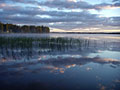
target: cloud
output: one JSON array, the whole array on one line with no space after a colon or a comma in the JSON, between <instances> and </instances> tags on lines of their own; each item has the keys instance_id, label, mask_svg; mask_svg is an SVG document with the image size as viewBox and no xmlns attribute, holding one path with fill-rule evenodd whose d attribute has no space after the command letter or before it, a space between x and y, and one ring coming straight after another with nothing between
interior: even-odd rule
<instances>
[{"instance_id":1,"label":"cloud","mask_svg":"<svg viewBox=\"0 0 120 90\"><path fill-rule=\"evenodd\" d=\"M104 3L100 4L95 5L96 9L100 10L105 9L110 9L119 8L114 6L115 5Z\"/></svg>"},{"instance_id":2,"label":"cloud","mask_svg":"<svg viewBox=\"0 0 120 90\"><path fill-rule=\"evenodd\" d=\"M114 6L119 7L120 7L120 0L113 0L114 4Z\"/></svg>"},{"instance_id":3,"label":"cloud","mask_svg":"<svg viewBox=\"0 0 120 90\"><path fill-rule=\"evenodd\" d=\"M73 0L49 0L42 2L35 0L28 0L30 1L22 0L10 0L12 1L7 0L3 0L0 2L11 2L15 3L13 2L20 3L24 3L25 5L25 3L29 4L33 4L42 6L46 6L50 8L65 9L83 9L87 10L92 9L99 10L108 8L106 9L110 9L110 7L113 8L114 6L114 8L119 6L119 3L115 2L120 0L118 0L112 1L117 3L113 4L104 3L98 4L93 4L95 5L90 4L87 2L80 0L81 1Z\"/></svg>"},{"instance_id":4,"label":"cloud","mask_svg":"<svg viewBox=\"0 0 120 90\"><path fill-rule=\"evenodd\" d=\"M104 9L119 8L120 8L120 1L118 0L113 0L114 4L105 3L95 4L90 4L87 2L80 0L81 1L73 0L47 0L43 2L44 1L32 0L27 1L25 0L2 0L0 1L2 4L2 2L6 3L4 2L20 3L27 4L32 4L36 5L45 6L50 8L65 9L83 9L87 10L92 9L99 10Z\"/></svg>"},{"instance_id":5,"label":"cloud","mask_svg":"<svg viewBox=\"0 0 120 90\"><path fill-rule=\"evenodd\" d=\"M94 9L94 6L90 4L86 3L88 2L80 1L76 2L69 0L53 0L51 1L41 2L38 4L44 6L44 5L51 8L66 9L64 8L69 9Z\"/></svg>"},{"instance_id":6,"label":"cloud","mask_svg":"<svg viewBox=\"0 0 120 90\"><path fill-rule=\"evenodd\" d=\"M96 4L93 5L88 3L84 1L78 1L74 0L76 1L70 0L53 0L49 1L49 0L45 2L38 3L39 5L46 6L51 8L66 9L83 9L88 10L92 9L97 10L105 9L118 8L119 7L120 9L119 4L120 3L110 4L106 3Z\"/></svg>"},{"instance_id":7,"label":"cloud","mask_svg":"<svg viewBox=\"0 0 120 90\"><path fill-rule=\"evenodd\" d=\"M120 0L113 0L113 2L120 2Z\"/></svg>"},{"instance_id":8,"label":"cloud","mask_svg":"<svg viewBox=\"0 0 120 90\"><path fill-rule=\"evenodd\" d=\"M90 14L88 11L76 12L72 12L56 11L47 11L39 10L38 8L30 9L19 8L15 9L13 8L17 8L15 6L13 7L11 7L11 12L9 12L9 8L5 9L3 7L3 12L0 12L1 15L0 18L2 21L11 22L11 23L14 22L25 24L27 23L28 24L44 23L48 23L48 25L52 27L60 28L65 29L76 28L76 26L83 27L87 27L102 23L102 19L99 18L98 15L94 14ZM50 17L44 17L44 18L40 16L43 16L46 15ZM53 25L49 24L50 23L54 23Z\"/></svg>"},{"instance_id":9,"label":"cloud","mask_svg":"<svg viewBox=\"0 0 120 90\"><path fill-rule=\"evenodd\" d=\"M24 0L1 0L0 7L0 20L3 22L8 23L6 22L17 24L30 24L41 25L41 24L49 26L52 28L62 29L67 30L78 29L82 29L84 30L90 28L88 29L99 28L96 30L105 29L120 29L120 25L119 16L117 17L109 17L111 18L104 17L100 17L100 14L93 14L88 11L92 9L96 10L111 9L119 7L120 6L116 3L119 3L119 0L114 0L113 3L113 4L104 3L94 4L94 5L84 1L70 0L49 0L45 1L31 0L28 1ZM79 11L76 11L76 9L79 9ZM73 11L71 10L74 9ZM44 8L46 9L43 9Z\"/></svg>"}]
</instances>

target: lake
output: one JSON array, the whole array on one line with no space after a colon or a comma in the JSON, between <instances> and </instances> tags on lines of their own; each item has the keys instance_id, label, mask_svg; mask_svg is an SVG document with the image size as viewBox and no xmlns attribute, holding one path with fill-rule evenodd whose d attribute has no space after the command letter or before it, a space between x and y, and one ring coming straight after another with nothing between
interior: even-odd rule
<instances>
[{"instance_id":1,"label":"lake","mask_svg":"<svg viewBox=\"0 0 120 90\"><path fill-rule=\"evenodd\" d=\"M120 35L107 34L55 34L49 33L51 34L0 34L0 90L120 90Z\"/></svg>"}]
</instances>

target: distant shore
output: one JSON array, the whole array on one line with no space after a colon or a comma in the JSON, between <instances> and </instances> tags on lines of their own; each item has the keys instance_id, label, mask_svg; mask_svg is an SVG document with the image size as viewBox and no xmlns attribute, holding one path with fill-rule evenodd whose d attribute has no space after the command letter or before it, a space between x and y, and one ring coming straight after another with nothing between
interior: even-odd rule
<instances>
[{"instance_id":1,"label":"distant shore","mask_svg":"<svg viewBox=\"0 0 120 90\"><path fill-rule=\"evenodd\" d=\"M48 34L52 33L55 34L120 34L120 32L49 32ZM5 33L0 33L1 34L47 34L45 33L28 33L30 32L26 33L21 33L23 32L17 33L13 33L15 32L10 33L4 32Z\"/></svg>"},{"instance_id":2,"label":"distant shore","mask_svg":"<svg viewBox=\"0 0 120 90\"><path fill-rule=\"evenodd\" d=\"M50 32L53 33L66 34L120 34L120 32Z\"/></svg>"}]
</instances>

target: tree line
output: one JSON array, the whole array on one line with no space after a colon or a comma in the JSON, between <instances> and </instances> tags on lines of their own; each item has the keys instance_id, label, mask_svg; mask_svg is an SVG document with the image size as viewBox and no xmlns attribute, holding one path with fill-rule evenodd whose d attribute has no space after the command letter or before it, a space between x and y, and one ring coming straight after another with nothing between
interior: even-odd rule
<instances>
[{"instance_id":1,"label":"tree line","mask_svg":"<svg viewBox=\"0 0 120 90\"><path fill-rule=\"evenodd\" d=\"M5 24L1 22L0 23L0 33L49 33L50 31L49 27L45 26L40 26L28 25L30 26L26 25L20 26L19 25L11 24L7 24L9 23Z\"/></svg>"}]
</instances>

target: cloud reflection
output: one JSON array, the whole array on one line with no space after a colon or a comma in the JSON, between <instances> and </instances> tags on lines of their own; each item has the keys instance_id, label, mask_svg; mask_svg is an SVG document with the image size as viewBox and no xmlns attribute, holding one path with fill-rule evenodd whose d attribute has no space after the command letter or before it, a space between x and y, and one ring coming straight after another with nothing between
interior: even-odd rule
<instances>
[{"instance_id":1,"label":"cloud reflection","mask_svg":"<svg viewBox=\"0 0 120 90\"><path fill-rule=\"evenodd\" d=\"M60 59L56 58L56 59L54 58L46 60L40 60L39 62L39 60L36 62L28 62L30 61L26 62L18 63L11 65L5 65L4 67L4 64L0 66L4 69L5 68L16 68L15 73L17 69L17 72L21 71L19 72L26 72L39 73L41 71L49 71L54 73L58 72L56 73L64 73L66 69L72 68L78 66L80 67L90 63L92 62L93 63L103 64L107 65L105 64L110 64L110 67L113 68L111 65L111 64L116 66L116 67L120 65L120 60L115 59L103 58L95 58L97 57L91 58L86 57L83 57L79 58L62 58ZM90 71L94 68L88 67L85 69L88 71ZM28 68L31 67L35 69Z\"/></svg>"},{"instance_id":2,"label":"cloud reflection","mask_svg":"<svg viewBox=\"0 0 120 90\"><path fill-rule=\"evenodd\" d=\"M119 42L111 41L102 41L98 39L82 38L78 39L74 38L50 38L51 37L43 38L36 38L38 39L33 38L17 37L18 38L8 37L9 38L0 37L0 66L4 68L17 68L18 71L27 72L38 72L42 70L45 71L56 72L65 73L65 70L71 68L78 66L80 67L87 64L91 63L106 64L110 64L110 67L115 68L120 64L120 60L111 58L104 58L96 56L98 53L102 53L104 50L113 51L119 51ZM88 71L90 71L94 68L89 67L86 67L87 72ZM90 53L96 53L96 55L92 57L88 55L92 54ZM29 66L36 67L35 69L29 69ZM7 65L6 67L4 66ZM38 67L39 65L39 69Z\"/></svg>"}]
</instances>

